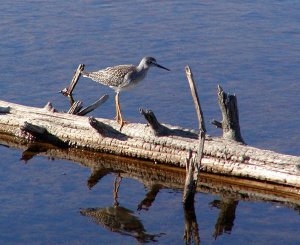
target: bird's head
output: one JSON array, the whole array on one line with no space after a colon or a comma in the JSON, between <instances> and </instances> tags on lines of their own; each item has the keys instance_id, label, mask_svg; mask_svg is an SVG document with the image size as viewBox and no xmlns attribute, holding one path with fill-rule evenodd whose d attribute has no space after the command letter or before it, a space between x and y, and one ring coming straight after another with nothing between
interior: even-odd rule
<instances>
[{"instance_id":1,"label":"bird's head","mask_svg":"<svg viewBox=\"0 0 300 245\"><path fill-rule=\"evenodd\" d=\"M151 57L144 57L141 61L139 66L142 66L144 68L149 69L149 68L154 66L170 71L169 69L158 64L155 58Z\"/></svg>"}]
</instances>

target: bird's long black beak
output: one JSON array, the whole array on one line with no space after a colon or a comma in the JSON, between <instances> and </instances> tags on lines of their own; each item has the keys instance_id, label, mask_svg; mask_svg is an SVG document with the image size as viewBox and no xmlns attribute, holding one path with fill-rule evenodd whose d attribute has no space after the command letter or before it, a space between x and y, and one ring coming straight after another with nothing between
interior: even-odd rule
<instances>
[{"instance_id":1,"label":"bird's long black beak","mask_svg":"<svg viewBox=\"0 0 300 245\"><path fill-rule=\"evenodd\" d=\"M171 71L169 69L160 65L156 63L153 64L160 68L164 69L168 71Z\"/></svg>"}]
</instances>

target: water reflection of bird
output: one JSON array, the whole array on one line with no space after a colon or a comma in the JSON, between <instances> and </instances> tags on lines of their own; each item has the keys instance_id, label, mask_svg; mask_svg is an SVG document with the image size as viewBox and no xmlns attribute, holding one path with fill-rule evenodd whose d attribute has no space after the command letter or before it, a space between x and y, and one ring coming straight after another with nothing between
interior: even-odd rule
<instances>
[{"instance_id":1,"label":"water reflection of bird","mask_svg":"<svg viewBox=\"0 0 300 245\"><path fill-rule=\"evenodd\" d=\"M132 65L120 65L103 69L98 71L92 72L88 72L82 71L81 74L85 77L87 77L97 82L110 87L115 90L116 94L115 98L116 108L116 121L123 127L124 123L121 112L119 101L119 94L121 91L135 87L139 82L145 78L150 67L155 66L169 71L170 70L162 66L157 63L155 58L149 57L144 57L140 62L138 66Z\"/></svg>"},{"instance_id":2,"label":"water reflection of bird","mask_svg":"<svg viewBox=\"0 0 300 245\"><path fill-rule=\"evenodd\" d=\"M155 238L163 234L154 235L152 234L147 234L145 229L141 221L134 215L132 211L120 206L110 206L112 207L100 208L95 208L81 209L80 213L85 216L91 217L94 221L96 223L103 226L111 231L130 236L135 237L138 241L143 243L151 241L156 241Z\"/></svg>"}]
</instances>

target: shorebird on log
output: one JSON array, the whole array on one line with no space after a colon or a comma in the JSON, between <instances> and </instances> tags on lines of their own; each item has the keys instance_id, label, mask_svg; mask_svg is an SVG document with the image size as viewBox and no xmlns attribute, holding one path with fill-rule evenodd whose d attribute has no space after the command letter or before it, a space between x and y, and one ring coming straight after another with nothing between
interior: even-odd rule
<instances>
[{"instance_id":1,"label":"shorebird on log","mask_svg":"<svg viewBox=\"0 0 300 245\"><path fill-rule=\"evenodd\" d=\"M144 57L140 62L138 66L132 65L120 65L112 67L108 67L94 72L88 72L82 71L81 74L85 77L87 77L97 82L110 87L115 90L116 94L115 98L116 110L116 121L120 124L122 129L124 122L121 111L119 100L119 94L121 91L133 88L142 80L145 78L150 67L158 67L170 71L169 69L162 66L158 64L155 58L151 57Z\"/></svg>"}]
</instances>

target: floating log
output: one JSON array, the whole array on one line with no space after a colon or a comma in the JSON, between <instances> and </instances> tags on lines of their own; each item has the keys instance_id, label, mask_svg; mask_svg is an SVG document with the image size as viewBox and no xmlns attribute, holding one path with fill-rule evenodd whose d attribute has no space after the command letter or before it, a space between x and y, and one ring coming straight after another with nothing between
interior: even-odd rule
<instances>
[{"instance_id":1,"label":"floating log","mask_svg":"<svg viewBox=\"0 0 300 245\"><path fill-rule=\"evenodd\" d=\"M25 122L45 129L48 137L41 137L37 134L33 139L36 141L41 141L53 144L52 140L56 141L65 146L74 147L142 159L150 160L154 163L161 164L168 164L180 167L185 167L187 153L190 149L194 155L198 150L198 132L188 129L162 124L169 129L170 135L157 137L153 132L150 126L146 124L132 123L127 124L122 128L122 132L119 131L119 125L113 120L98 118L96 120L106 125L105 130L112 129L112 134L106 133L102 136L98 129L91 126L89 118L85 117L52 111L44 108L37 108L0 101L0 133L16 136L21 140L29 141L32 139L21 130ZM250 146L216 137L206 136L203 154L201 170L206 172L238 177L255 179L257 180L282 184L300 188L300 157L280 154L272 151L258 149Z\"/></svg>"}]
</instances>

